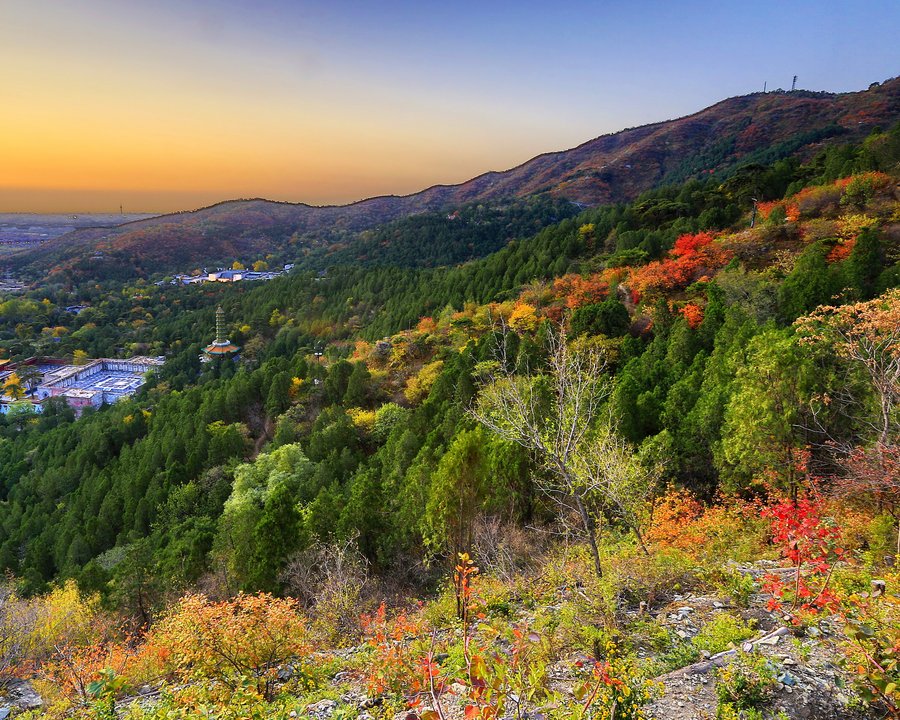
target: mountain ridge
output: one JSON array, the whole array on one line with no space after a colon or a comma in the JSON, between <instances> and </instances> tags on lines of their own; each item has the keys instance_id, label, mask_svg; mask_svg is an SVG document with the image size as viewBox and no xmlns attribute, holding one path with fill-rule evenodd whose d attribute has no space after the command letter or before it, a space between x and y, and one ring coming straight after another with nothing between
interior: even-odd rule
<instances>
[{"instance_id":1,"label":"mountain ridge","mask_svg":"<svg viewBox=\"0 0 900 720\"><path fill-rule=\"evenodd\" d=\"M878 126L900 120L900 77L855 92L837 93L803 91L756 93L728 98L689 115L601 135L569 149L542 153L508 170L486 172L458 184L437 184L408 195L381 195L342 205L315 205L257 198L225 200L196 210L173 213L116 227L73 232L9 259L13 266L39 272L90 272L84 262L108 255L140 274L171 269L284 249L291 240L306 246L331 242L340 234L355 233L401 218L476 202L490 202L546 194L588 207L632 200L642 192L662 184L726 172L753 159L754 154L809 156L835 137L856 141Z\"/></svg>"}]
</instances>

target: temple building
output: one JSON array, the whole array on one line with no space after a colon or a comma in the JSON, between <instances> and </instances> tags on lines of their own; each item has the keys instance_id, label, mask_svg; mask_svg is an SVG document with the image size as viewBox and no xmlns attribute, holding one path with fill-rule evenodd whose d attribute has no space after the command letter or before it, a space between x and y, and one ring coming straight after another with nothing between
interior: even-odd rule
<instances>
[{"instance_id":1,"label":"temple building","mask_svg":"<svg viewBox=\"0 0 900 720\"><path fill-rule=\"evenodd\" d=\"M214 342L206 347L204 351L206 358L210 359L218 357L229 356L236 354L241 348L231 343L225 336L225 321L223 309L219 306L216 311L216 334Z\"/></svg>"}]
</instances>

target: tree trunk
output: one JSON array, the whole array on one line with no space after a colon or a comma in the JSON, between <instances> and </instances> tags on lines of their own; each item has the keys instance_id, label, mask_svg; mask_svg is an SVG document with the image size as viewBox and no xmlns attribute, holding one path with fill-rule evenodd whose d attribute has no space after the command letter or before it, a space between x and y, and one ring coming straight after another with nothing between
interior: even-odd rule
<instances>
[{"instance_id":1,"label":"tree trunk","mask_svg":"<svg viewBox=\"0 0 900 720\"><path fill-rule=\"evenodd\" d=\"M636 523L632 525L632 529L636 537L645 556L649 556L649 552L639 528Z\"/></svg>"},{"instance_id":2,"label":"tree trunk","mask_svg":"<svg viewBox=\"0 0 900 720\"><path fill-rule=\"evenodd\" d=\"M592 559L596 575L601 579L603 575L595 533L595 529L594 522L589 513L580 496L575 495L576 504L584 526L585 532L587 536Z\"/></svg>"}]
</instances>

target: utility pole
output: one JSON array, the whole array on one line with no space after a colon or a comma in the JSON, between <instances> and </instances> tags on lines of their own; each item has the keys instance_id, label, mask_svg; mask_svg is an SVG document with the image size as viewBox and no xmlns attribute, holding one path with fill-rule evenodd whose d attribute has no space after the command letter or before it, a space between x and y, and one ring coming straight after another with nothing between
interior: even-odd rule
<instances>
[{"instance_id":1,"label":"utility pole","mask_svg":"<svg viewBox=\"0 0 900 720\"><path fill-rule=\"evenodd\" d=\"M763 92L765 94L767 90L767 81L764 81L764 85Z\"/></svg>"},{"instance_id":2,"label":"utility pole","mask_svg":"<svg viewBox=\"0 0 900 720\"><path fill-rule=\"evenodd\" d=\"M795 75L794 74L792 83L791 92L795 91L797 79L797 75Z\"/></svg>"}]
</instances>

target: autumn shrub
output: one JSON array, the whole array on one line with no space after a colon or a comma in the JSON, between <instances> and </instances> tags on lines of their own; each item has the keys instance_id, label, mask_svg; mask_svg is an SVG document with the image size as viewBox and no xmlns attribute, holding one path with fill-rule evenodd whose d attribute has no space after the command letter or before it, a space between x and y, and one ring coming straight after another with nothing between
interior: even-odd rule
<instances>
[{"instance_id":1,"label":"autumn shrub","mask_svg":"<svg viewBox=\"0 0 900 720\"><path fill-rule=\"evenodd\" d=\"M412 403L417 403L425 399L441 372L444 364L442 360L437 360L422 367L419 372L408 379L406 387L404 391L405 397Z\"/></svg>"},{"instance_id":2,"label":"autumn shrub","mask_svg":"<svg viewBox=\"0 0 900 720\"><path fill-rule=\"evenodd\" d=\"M798 207L801 217L814 217L822 215L837 208L843 193L842 189L835 185L826 185L824 186L811 186L803 189L794 195L791 200Z\"/></svg>"},{"instance_id":3,"label":"autumn shrub","mask_svg":"<svg viewBox=\"0 0 900 720\"><path fill-rule=\"evenodd\" d=\"M123 720L184 720L196 718L208 718L218 720L290 720L301 715L308 703L302 698L282 695L271 701L260 695L253 686L240 686L231 691L218 684L197 682L180 688L169 689L163 688L158 698L151 704L134 703L118 712ZM84 715L76 714L75 718L87 720L99 720L89 709Z\"/></svg>"},{"instance_id":4,"label":"autumn shrub","mask_svg":"<svg viewBox=\"0 0 900 720\"><path fill-rule=\"evenodd\" d=\"M607 660L589 665L589 677L575 686L574 695L577 704L568 708L564 717L576 718L607 717L623 720L643 720L647 718L645 707L660 691L660 685L646 679L634 659L619 655L616 646L611 643L606 649Z\"/></svg>"},{"instance_id":5,"label":"autumn shrub","mask_svg":"<svg viewBox=\"0 0 900 720\"><path fill-rule=\"evenodd\" d=\"M776 200L774 201L765 201L757 203L756 208L757 216L760 221L769 221L772 212L778 208L783 209L783 202ZM782 221L784 217L782 213Z\"/></svg>"},{"instance_id":6,"label":"autumn shrub","mask_svg":"<svg viewBox=\"0 0 900 720\"><path fill-rule=\"evenodd\" d=\"M346 411L354 426L361 430L366 435L371 434L374 429L376 421L376 412L372 410L368 410L361 408L351 408Z\"/></svg>"},{"instance_id":7,"label":"autumn shrub","mask_svg":"<svg viewBox=\"0 0 900 720\"><path fill-rule=\"evenodd\" d=\"M552 286L553 291L556 296L564 299L566 307L571 310L590 304L601 302L609 295L609 282L602 273L585 276L574 274L568 274L555 279Z\"/></svg>"},{"instance_id":8,"label":"autumn shrub","mask_svg":"<svg viewBox=\"0 0 900 720\"><path fill-rule=\"evenodd\" d=\"M89 646L105 641L111 632L112 622L100 612L98 596L81 594L74 581L70 580L45 594L29 598L19 598L9 585L0 590L0 682L13 675L29 674L38 671L45 662L51 665L64 654L70 653L76 648Z\"/></svg>"},{"instance_id":9,"label":"autumn shrub","mask_svg":"<svg viewBox=\"0 0 900 720\"><path fill-rule=\"evenodd\" d=\"M896 563L897 539L897 520L888 513L882 513L871 520L866 528L865 539L867 550L867 558L871 564L881 566L885 564L888 558L892 558Z\"/></svg>"},{"instance_id":10,"label":"autumn shrub","mask_svg":"<svg viewBox=\"0 0 900 720\"><path fill-rule=\"evenodd\" d=\"M683 288L694 282L710 276L718 269L724 266L732 258L732 253L714 239L710 233L683 234L676 240L675 245L664 260L651 262L644 266L633 270L628 282L632 293L632 299L637 302L650 291L668 291Z\"/></svg>"},{"instance_id":11,"label":"autumn shrub","mask_svg":"<svg viewBox=\"0 0 900 720\"><path fill-rule=\"evenodd\" d=\"M695 329L699 327L703 321L704 315L704 311L703 307L696 303L687 303L687 304L680 308L679 312L686 320L689 326L693 329Z\"/></svg>"},{"instance_id":12,"label":"autumn shrub","mask_svg":"<svg viewBox=\"0 0 900 720\"><path fill-rule=\"evenodd\" d=\"M851 672L856 689L865 700L879 704L889 717L900 718L900 597L896 590L900 575L896 574L872 584L870 591L859 592L848 597L843 604L844 635L848 638L842 647L845 656L844 665Z\"/></svg>"},{"instance_id":13,"label":"autumn shrub","mask_svg":"<svg viewBox=\"0 0 900 720\"><path fill-rule=\"evenodd\" d=\"M267 594L248 595L241 594L229 601L213 602L201 595L189 595L183 598L153 630L149 642L165 660L167 668L181 681L214 679L232 691L250 683L262 697L270 698L275 686L279 666L290 662L294 668L294 675L301 680L309 677L307 661L310 649L305 620L301 617L297 602L290 599L279 599Z\"/></svg>"},{"instance_id":14,"label":"autumn shrub","mask_svg":"<svg viewBox=\"0 0 900 720\"><path fill-rule=\"evenodd\" d=\"M761 709L757 708L740 708L733 704L727 702L718 704L716 714L716 720L790 720L790 718L784 711L780 711L774 714L768 713Z\"/></svg>"},{"instance_id":15,"label":"autumn shrub","mask_svg":"<svg viewBox=\"0 0 900 720\"><path fill-rule=\"evenodd\" d=\"M770 610L785 610L792 623L799 624L802 619L801 614L814 614L837 607L838 598L829 586L835 563L843 557L844 551L840 543L841 531L833 519L823 516L821 504L803 497L795 502L785 501L766 509L763 514L770 520L773 542L779 547L782 557L788 561L792 570L791 575L771 574L766 576L763 590L772 594L768 606Z\"/></svg>"},{"instance_id":16,"label":"autumn shrub","mask_svg":"<svg viewBox=\"0 0 900 720\"><path fill-rule=\"evenodd\" d=\"M539 321L537 314L537 308L526 302L520 300L515 303L515 305L509 317L509 326L519 333L532 332L537 329Z\"/></svg>"},{"instance_id":17,"label":"autumn shrub","mask_svg":"<svg viewBox=\"0 0 900 720\"><path fill-rule=\"evenodd\" d=\"M465 713L467 718L483 718L487 719L512 715L520 717L537 704L543 704L551 695L548 680L549 646L540 635L527 627L504 623L498 627L484 627L477 640L469 641L465 660L466 664L467 702Z\"/></svg>"},{"instance_id":18,"label":"autumn shrub","mask_svg":"<svg viewBox=\"0 0 900 720\"><path fill-rule=\"evenodd\" d=\"M870 530L873 519L873 510L860 503L852 504L846 501L836 500L823 505L823 512L834 520L841 530L841 544L846 554L861 552L870 545Z\"/></svg>"},{"instance_id":19,"label":"autumn shrub","mask_svg":"<svg viewBox=\"0 0 900 720\"><path fill-rule=\"evenodd\" d=\"M57 646L51 657L41 664L34 679L35 687L48 704L63 703L67 704L84 702L99 694L99 690L107 683L118 693L127 689L133 684L129 682L130 665L138 653L135 647L120 641L108 641L91 644Z\"/></svg>"},{"instance_id":20,"label":"autumn shrub","mask_svg":"<svg viewBox=\"0 0 900 720\"><path fill-rule=\"evenodd\" d=\"M383 602L375 612L361 616L361 623L368 651L364 661L364 669L367 687L370 693L377 695L388 693L398 695L408 691L421 689L418 684L421 658L426 654L424 637L427 630L422 618L403 612L389 614L386 606Z\"/></svg>"},{"instance_id":21,"label":"autumn shrub","mask_svg":"<svg viewBox=\"0 0 900 720\"><path fill-rule=\"evenodd\" d=\"M858 214L848 213L840 216L836 222L839 237L846 241L854 240L866 229L875 227L879 224L877 219L863 214Z\"/></svg>"},{"instance_id":22,"label":"autumn shrub","mask_svg":"<svg viewBox=\"0 0 900 720\"><path fill-rule=\"evenodd\" d=\"M70 580L45 595L37 597L32 602L37 612L31 642L31 651L35 660L51 656L58 646L88 644L101 638L109 629L108 624L99 609L99 596L82 594L74 581Z\"/></svg>"},{"instance_id":23,"label":"autumn shrub","mask_svg":"<svg viewBox=\"0 0 900 720\"><path fill-rule=\"evenodd\" d=\"M814 218L804 222L802 229L802 235L805 242L811 244L821 240L831 239L837 237L838 233L838 229L835 221L823 218Z\"/></svg>"},{"instance_id":24,"label":"autumn shrub","mask_svg":"<svg viewBox=\"0 0 900 720\"><path fill-rule=\"evenodd\" d=\"M843 186L843 195L840 201L842 205L848 205L859 208L863 207L874 197L876 192L886 187L892 183L892 179L883 172L865 172L837 181L838 187Z\"/></svg>"},{"instance_id":25,"label":"autumn shrub","mask_svg":"<svg viewBox=\"0 0 900 720\"><path fill-rule=\"evenodd\" d=\"M723 564L713 568L706 577L721 591L728 595L737 606L748 607L754 594L760 590L759 586L751 574L743 572L733 565Z\"/></svg>"},{"instance_id":26,"label":"autumn shrub","mask_svg":"<svg viewBox=\"0 0 900 720\"><path fill-rule=\"evenodd\" d=\"M22 670L22 666L31 656L31 642L37 620L37 612L33 604L17 596L11 587L4 585L0 591L0 687L11 677Z\"/></svg>"},{"instance_id":27,"label":"autumn shrub","mask_svg":"<svg viewBox=\"0 0 900 720\"><path fill-rule=\"evenodd\" d=\"M713 560L717 562L724 558L742 560L755 556L762 542L763 526L758 519L758 509L735 498L721 499L716 505L705 505L685 490L670 489L655 505L650 525L645 535L648 544L659 549L673 548L685 552L698 561Z\"/></svg>"}]
</instances>

